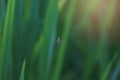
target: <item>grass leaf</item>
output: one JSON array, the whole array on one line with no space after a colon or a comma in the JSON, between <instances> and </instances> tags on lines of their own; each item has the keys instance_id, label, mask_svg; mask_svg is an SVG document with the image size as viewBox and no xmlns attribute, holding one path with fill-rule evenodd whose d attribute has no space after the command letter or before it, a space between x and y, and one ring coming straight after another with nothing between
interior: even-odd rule
<instances>
[{"instance_id":1,"label":"grass leaf","mask_svg":"<svg viewBox=\"0 0 120 80\"><path fill-rule=\"evenodd\" d=\"M24 75L25 71L25 69L26 61L24 60L21 71L20 78L19 80L25 80L24 77L25 73Z\"/></svg>"}]
</instances>

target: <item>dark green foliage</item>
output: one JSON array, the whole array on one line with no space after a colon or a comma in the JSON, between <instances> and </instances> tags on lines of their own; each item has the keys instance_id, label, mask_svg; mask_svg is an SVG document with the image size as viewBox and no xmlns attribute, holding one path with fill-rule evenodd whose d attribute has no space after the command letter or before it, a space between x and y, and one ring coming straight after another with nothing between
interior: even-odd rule
<instances>
[{"instance_id":1,"label":"dark green foliage","mask_svg":"<svg viewBox=\"0 0 120 80\"><path fill-rule=\"evenodd\" d=\"M117 0L114 1L112 0L109 6L111 8L106 11L110 15L106 15L105 19L100 21L100 37L97 44L94 39L91 35L92 30L90 22L88 15L92 13L92 11L96 6L99 2L93 0L89 3L81 10L82 5L83 7L84 0L65 0L67 1L61 0L0 0L0 80L119 80L120 71L119 48L119 42L120 38L116 35L113 42L107 42L108 36L107 34L108 30L108 26L112 25L110 24L113 18L114 11ZM90 35L86 39L86 34ZM81 33L83 32L85 27L86 32ZM83 36L79 36L79 34L82 35Z\"/></svg>"}]
</instances>

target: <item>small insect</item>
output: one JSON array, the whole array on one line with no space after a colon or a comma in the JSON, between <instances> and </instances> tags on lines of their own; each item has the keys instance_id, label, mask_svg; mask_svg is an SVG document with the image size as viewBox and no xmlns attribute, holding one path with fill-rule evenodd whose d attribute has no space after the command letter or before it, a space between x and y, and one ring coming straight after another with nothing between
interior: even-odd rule
<instances>
[{"instance_id":1,"label":"small insect","mask_svg":"<svg viewBox=\"0 0 120 80\"><path fill-rule=\"evenodd\" d=\"M57 40L58 45L61 41L61 38L59 36L57 39Z\"/></svg>"}]
</instances>

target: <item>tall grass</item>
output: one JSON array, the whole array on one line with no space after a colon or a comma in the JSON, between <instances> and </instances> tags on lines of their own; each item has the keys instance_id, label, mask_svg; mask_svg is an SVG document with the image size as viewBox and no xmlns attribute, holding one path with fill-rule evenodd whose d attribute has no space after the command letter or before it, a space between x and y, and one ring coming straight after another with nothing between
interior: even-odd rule
<instances>
[{"instance_id":1,"label":"tall grass","mask_svg":"<svg viewBox=\"0 0 120 80\"><path fill-rule=\"evenodd\" d=\"M81 0L82 1L74 0L42 0L0 0L0 80L79 80L110 80L115 80L120 79L119 75L120 73L116 70L120 70L119 67L120 63L118 57L119 59L119 50L115 51L110 54L107 48L108 31L109 27L111 24L115 13L114 13L116 8L117 0L110 0L110 4L108 6L107 14L104 20L100 20L99 24L100 28L100 38L98 42L94 48L92 45L85 45L82 41L83 37L77 38L72 34L72 30L76 29L72 28L78 24L75 24L74 18L76 7L76 3L77 5L79 1L82 6L84 2L88 5L83 8L82 15L78 16L80 19L78 26L78 27L75 33L79 33L86 26L88 26L87 31L88 29L88 34L91 35L90 30L92 31L89 19L90 14L94 11L95 7L99 4L99 1L95 0L93 0L89 3L86 2ZM113 54L112 58L109 58L111 54ZM69 47L71 47L72 50L69 50ZM68 61L70 64L65 63ZM89 39L91 39L91 36L89 36ZM68 66L68 69L66 69L66 66ZM71 38L73 40L70 42ZM81 60L81 56L82 58L84 60ZM71 69L68 71L69 67ZM80 67L83 66L83 68ZM78 74L81 73L83 74Z\"/></svg>"}]
</instances>

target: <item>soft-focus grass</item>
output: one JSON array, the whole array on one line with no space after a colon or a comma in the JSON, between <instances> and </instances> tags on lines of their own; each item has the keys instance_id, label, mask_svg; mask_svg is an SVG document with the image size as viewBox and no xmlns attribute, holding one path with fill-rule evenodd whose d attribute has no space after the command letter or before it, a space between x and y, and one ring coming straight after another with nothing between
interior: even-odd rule
<instances>
[{"instance_id":1,"label":"soft-focus grass","mask_svg":"<svg viewBox=\"0 0 120 80\"><path fill-rule=\"evenodd\" d=\"M1 53L1 62L2 60L1 65L1 74L2 72L2 70L7 70L7 71L2 73L6 76L7 77L3 77L3 79L11 78L12 77L7 75L13 75L11 74L13 73L10 74L10 73L12 69L11 67L13 66L9 65L12 63L12 58L11 60L12 56L12 51L11 47L12 43L12 35L14 34L12 34L14 26L13 25L14 21L14 17L15 5L15 0L9 0L8 3L6 12L6 16L5 21L3 33L1 40L2 40L2 44L0 45L2 45L1 50L2 48ZM4 65L6 66L3 66Z\"/></svg>"},{"instance_id":2,"label":"soft-focus grass","mask_svg":"<svg viewBox=\"0 0 120 80\"><path fill-rule=\"evenodd\" d=\"M20 78L19 80L25 80L24 77L25 69L26 61L24 60L21 71Z\"/></svg>"},{"instance_id":3,"label":"soft-focus grass","mask_svg":"<svg viewBox=\"0 0 120 80\"><path fill-rule=\"evenodd\" d=\"M72 26L74 26L73 16L75 12L74 12L76 7L75 6L78 1L79 0L71 0L70 2L67 0L28 0L0 0L0 80L60 80L65 76L60 74L66 71L64 71L64 63L67 58L65 58L67 50L67 46L70 45L74 48L70 42L69 44L69 37L70 37L74 38L71 33ZM98 74L100 80L108 80L110 74L114 75L113 76L111 80L113 80L117 78L120 73L115 70L119 70L119 64L120 66L119 60L114 58L119 58L119 51L115 51L118 53L116 53L117 57L113 57L109 61L109 56L107 51L106 50L106 45L107 31L108 27L112 21L112 18L114 13L116 2L118 0L111 0L111 4L107 7L110 7L107 12L110 15L106 15L105 19L100 21L101 33L101 37L98 44L94 50L92 48L85 45L81 42L77 42L77 40L73 39L73 43L77 43L78 47L78 49L84 52L85 59L86 63L84 61L81 66L84 65L84 71L80 77L83 80L89 80L91 76L91 75L95 75ZM85 25L89 25L90 27L88 17L99 2L100 1L94 0L93 0L86 6L85 6L82 17L79 18L83 21L79 22L79 27L77 31L82 31L80 30ZM108 59L108 63L103 62L99 64L99 68L100 68L98 72L94 71L94 67L97 61L101 60L102 62L103 56L107 61ZM59 15L61 18L61 12L63 16L65 15L64 19L63 20L65 21L60 20ZM70 75L69 74L65 80L69 80ZM61 42L57 41L58 36L59 38L60 36ZM57 30L60 25L61 26L62 30ZM78 72L83 71L79 67ZM66 6L68 7L66 11L64 11L64 10ZM71 73L76 76L78 74L76 73ZM75 49L72 54L76 54ZM59 21L64 23L60 24L59 23L58 25ZM79 2L84 3L82 0ZM76 60L75 62L80 62ZM77 54L81 54L82 53L77 53ZM115 67L113 66L115 63ZM69 5L66 4L69 3ZM69 49L68 52L70 52ZM112 72L113 70L114 74ZM56 34L59 33L61 34ZM73 79L74 80L77 78Z\"/></svg>"}]
</instances>

